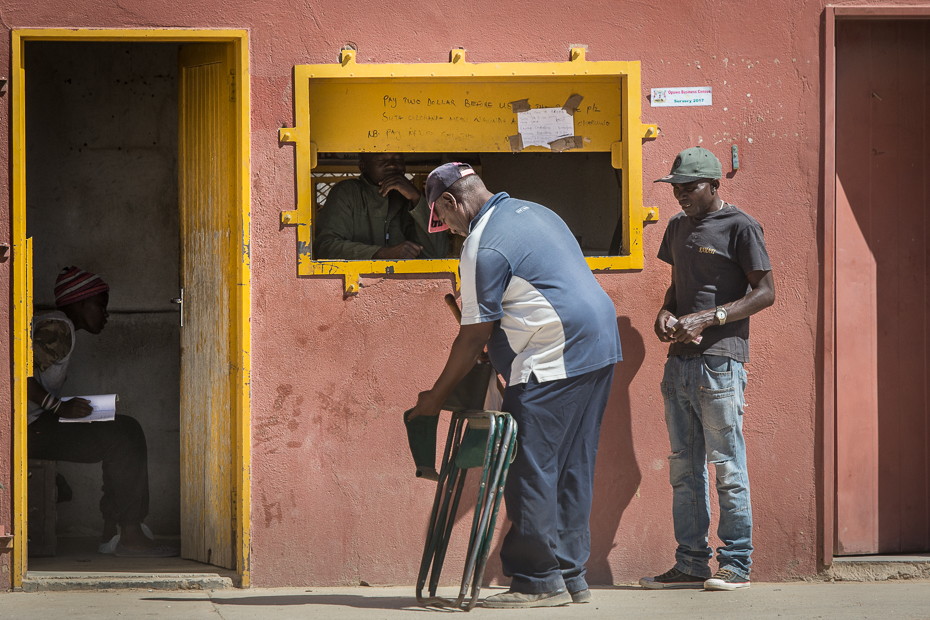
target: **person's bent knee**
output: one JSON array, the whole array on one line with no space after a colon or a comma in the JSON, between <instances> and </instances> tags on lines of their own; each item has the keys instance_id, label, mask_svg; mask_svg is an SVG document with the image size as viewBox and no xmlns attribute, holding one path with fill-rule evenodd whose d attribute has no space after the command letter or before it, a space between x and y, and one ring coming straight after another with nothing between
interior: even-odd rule
<instances>
[{"instance_id":1,"label":"person's bent knee","mask_svg":"<svg viewBox=\"0 0 930 620\"><path fill-rule=\"evenodd\" d=\"M139 444L143 449L146 445L145 435L140 423L133 417L117 414L113 422L116 425L117 431L121 436L135 444Z\"/></svg>"}]
</instances>

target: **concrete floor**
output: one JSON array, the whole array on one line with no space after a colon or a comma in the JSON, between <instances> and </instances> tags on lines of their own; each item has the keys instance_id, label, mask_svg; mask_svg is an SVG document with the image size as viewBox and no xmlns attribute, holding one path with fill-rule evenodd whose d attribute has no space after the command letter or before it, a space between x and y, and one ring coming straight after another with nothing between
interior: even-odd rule
<instances>
[{"instance_id":1,"label":"concrete floor","mask_svg":"<svg viewBox=\"0 0 930 620\"><path fill-rule=\"evenodd\" d=\"M30 557L28 561L28 575L36 573L46 575L55 574L96 572L119 573L199 573L208 572L235 578L236 572L178 557L170 558L124 558L98 553L99 539L95 537L65 537L59 536L57 540L56 557ZM180 547L180 538L158 537L159 544Z\"/></svg>"},{"instance_id":2,"label":"concrete floor","mask_svg":"<svg viewBox=\"0 0 930 620\"><path fill-rule=\"evenodd\" d=\"M97 552L99 541L97 537L59 537L55 557L30 557L23 588L26 592L49 591L151 588L161 590L231 588L239 582L235 571L177 557L169 558L123 558ZM159 543L180 547L180 539L159 537ZM0 620L4 619L0 609Z\"/></svg>"},{"instance_id":3,"label":"concrete floor","mask_svg":"<svg viewBox=\"0 0 930 620\"><path fill-rule=\"evenodd\" d=\"M593 603L537 610L496 610L477 608L471 613L473 617L500 619L561 618L662 619L681 617L712 620L799 619L848 620L852 619L911 620L930 618L930 581L894 581L875 583L756 583L749 589L732 592L676 591L662 592L648 591L631 586L595 589ZM97 620L135 618L194 620L241 620L257 618L264 620L284 620L312 618L343 619L410 619L451 612L417 607L410 587L360 587L356 588L295 588L182 592L163 592L142 590L20 593L0 593L0 620L43 620L65 618L69 620ZM483 596L502 590L487 588L481 591Z\"/></svg>"}]
</instances>

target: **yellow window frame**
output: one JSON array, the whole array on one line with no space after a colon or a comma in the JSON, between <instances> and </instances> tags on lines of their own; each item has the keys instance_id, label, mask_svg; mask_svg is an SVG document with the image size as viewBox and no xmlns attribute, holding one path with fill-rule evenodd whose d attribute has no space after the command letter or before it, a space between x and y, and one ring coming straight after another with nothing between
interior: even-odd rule
<instances>
[{"instance_id":1,"label":"yellow window frame","mask_svg":"<svg viewBox=\"0 0 930 620\"><path fill-rule=\"evenodd\" d=\"M300 276L334 275L343 277L345 294L358 293L360 275L453 273L458 289L458 259L402 260L314 260L312 254L315 189L313 175L319 152L383 151L396 150L414 152L434 149L409 145L405 148L392 148L350 136L351 130L357 133L356 120L347 116L335 131L328 125L314 134L312 120L311 83L336 82L347 87L375 83L390 87L405 81L421 79L441 84L466 83L480 84L509 77L526 82L545 83L570 76L579 81L614 79L618 85L620 122L610 129L595 129L598 138L587 142L580 149L585 152L611 152L611 165L621 171L623 235L621 255L586 258L591 270L607 272L641 270L644 265L642 234L644 222L658 220L657 207L643 207L642 170L642 140L657 137L657 125L641 123L641 75L639 61L587 62L584 48L572 48L570 61L557 63L467 63L463 49L452 50L449 63L391 64L357 65L354 50L343 50L338 64L318 65L296 65L294 71L295 127L280 129L279 142L295 144L296 150L297 208L281 212L282 224L297 226L298 272ZM454 152L502 151L501 144L479 146L455 144ZM540 147L531 147L527 150L546 151Z\"/></svg>"}]
</instances>

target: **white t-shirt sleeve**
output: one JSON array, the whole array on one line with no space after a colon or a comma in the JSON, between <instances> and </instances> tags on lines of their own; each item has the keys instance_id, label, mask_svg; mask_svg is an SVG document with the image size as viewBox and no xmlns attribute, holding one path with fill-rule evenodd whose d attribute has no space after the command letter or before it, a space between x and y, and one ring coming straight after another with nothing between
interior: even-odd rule
<instances>
[{"instance_id":1,"label":"white t-shirt sleeve","mask_svg":"<svg viewBox=\"0 0 930 620\"><path fill-rule=\"evenodd\" d=\"M504 315L502 304L504 293L511 279L512 273L509 263L501 253L495 250L486 248L474 249L465 247L460 262L460 271L462 291L462 325L467 325L500 320Z\"/></svg>"}]
</instances>

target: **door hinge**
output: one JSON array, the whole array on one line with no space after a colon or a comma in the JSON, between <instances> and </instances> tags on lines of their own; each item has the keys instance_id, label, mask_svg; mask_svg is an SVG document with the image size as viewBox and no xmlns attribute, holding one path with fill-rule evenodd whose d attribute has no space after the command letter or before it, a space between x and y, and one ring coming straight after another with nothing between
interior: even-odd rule
<instances>
[{"instance_id":1,"label":"door hinge","mask_svg":"<svg viewBox=\"0 0 930 620\"><path fill-rule=\"evenodd\" d=\"M230 98L230 102L235 102L236 98L236 78L235 74L232 70L229 76Z\"/></svg>"}]
</instances>

